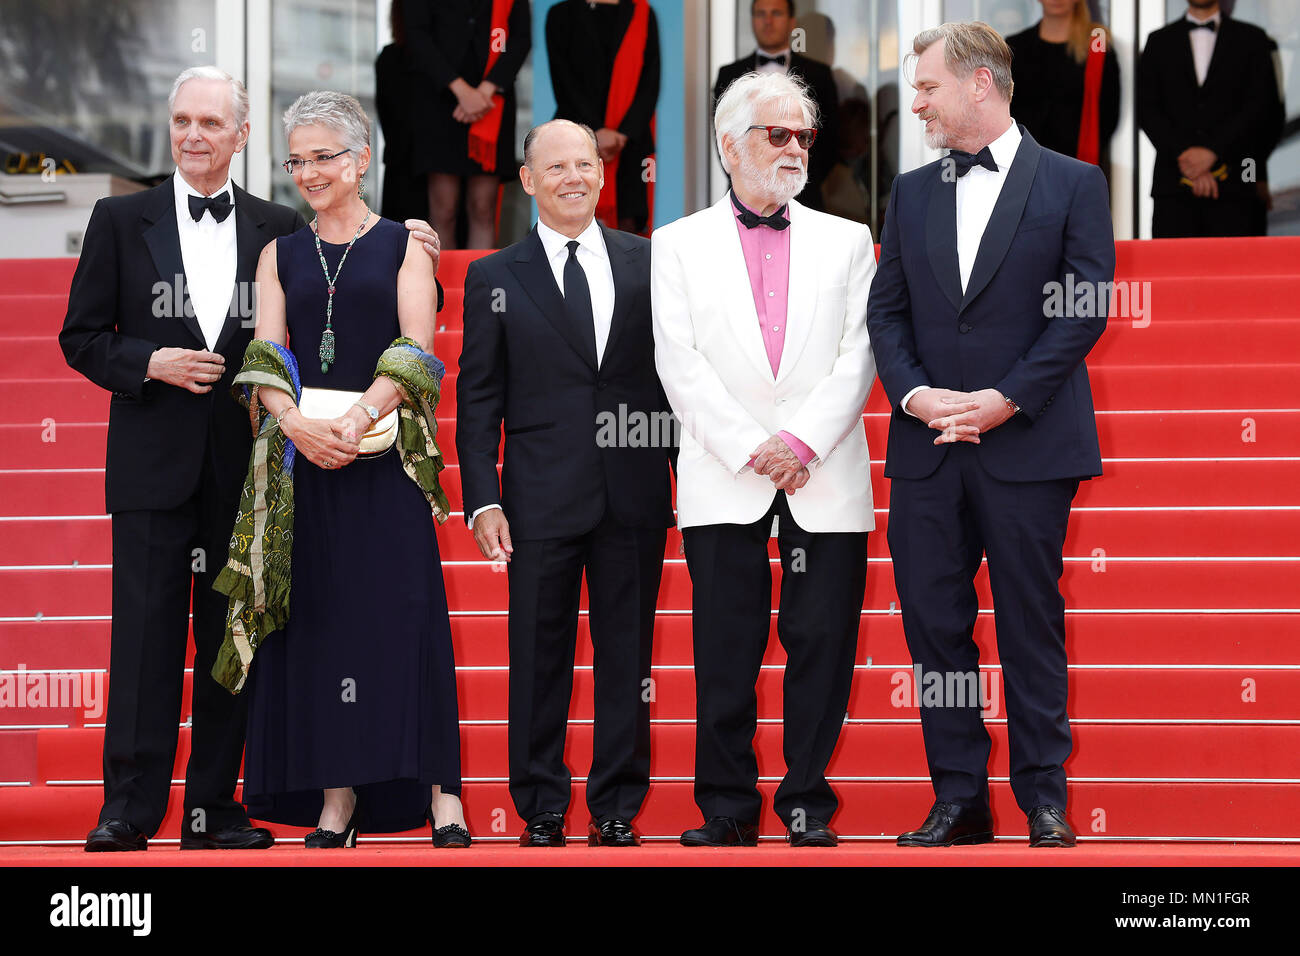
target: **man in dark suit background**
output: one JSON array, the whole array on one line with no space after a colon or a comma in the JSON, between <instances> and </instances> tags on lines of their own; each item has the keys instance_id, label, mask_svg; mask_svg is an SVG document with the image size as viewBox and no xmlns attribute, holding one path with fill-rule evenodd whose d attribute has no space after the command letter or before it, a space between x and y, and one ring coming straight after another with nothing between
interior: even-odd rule
<instances>
[{"instance_id":1,"label":"man in dark suit background","mask_svg":"<svg viewBox=\"0 0 1300 956\"><path fill-rule=\"evenodd\" d=\"M799 203L822 211L821 185L838 160L838 133L839 107L835 81L830 67L792 49L791 33L797 26L795 0L751 0L751 18L757 49L754 53L720 68L713 90L714 109L725 89L740 76L750 72L785 72L802 78L809 87L818 108L818 135L809 153L808 182L796 198Z\"/></svg>"},{"instance_id":2,"label":"man in dark suit background","mask_svg":"<svg viewBox=\"0 0 1300 956\"><path fill-rule=\"evenodd\" d=\"M581 580L585 571L590 601L589 622L595 654L595 721L593 761L587 784L589 845L630 846L640 842L632 825L649 787L651 641L667 528L673 521L668 468L673 433L668 405L655 370L650 308L650 242L603 226L594 219L599 192L606 184L594 131L567 120L553 120L529 131L520 175L525 191L537 199L539 224L524 240L471 264L466 277L464 335L457 386L457 445L466 518L484 558L509 562L509 751L511 796L527 827L519 842L525 846L562 846L571 779L563 757L571 692ZM504 422L504 461L499 481L496 467Z\"/></svg>"},{"instance_id":3,"label":"man in dark suit background","mask_svg":"<svg viewBox=\"0 0 1300 956\"><path fill-rule=\"evenodd\" d=\"M86 850L144 849L165 816L176 744L191 593L195 644L191 744L186 780L182 848L260 848L273 843L268 830L250 828L245 810L233 797L244 742L245 700L231 695L208 676L224 633L226 599L211 588L223 563L252 440L247 417L228 391L252 332L251 291L258 255L268 241L304 225L297 212L250 196L230 181L229 162L248 142L247 94L238 82L212 67L182 72L170 97L170 138L177 174L152 190L97 202L88 225L60 340L69 365L111 393L105 505L113 520L113 605L109 695L104 744L105 803Z\"/></svg>"},{"instance_id":4,"label":"man in dark suit background","mask_svg":"<svg viewBox=\"0 0 1300 956\"><path fill-rule=\"evenodd\" d=\"M1152 188L1154 202L1153 237L1226 236L1264 235L1267 231L1267 160L1282 135L1284 109L1274 64L1276 45L1261 28L1224 15L1217 0L1190 0L1187 15L1150 34L1139 61L1136 96L1139 124L1157 149Z\"/></svg>"},{"instance_id":5,"label":"man in dark suit background","mask_svg":"<svg viewBox=\"0 0 1300 956\"><path fill-rule=\"evenodd\" d=\"M252 443L249 418L229 392L254 329L254 279L259 253L269 241L306 225L297 211L253 197L231 181L229 166L248 141L248 95L241 83L215 67L196 67L179 74L169 98L169 131L176 174L151 190L100 200L91 212L59 342L70 366L111 393L106 468L106 509L112 516L113 564L110 680L104 744L104 804L86 850L144 850L166 815L182 705L183 673L192 600L195 647L190 758L186 768L182 849L242 849L272 846L270 831L251 827L244 807L233 798L245 740L246 698L233 696L209 676L224 634L227 600L211 586L225 559ZM437 256L437 240L426 223L415 222L430 254Z\"/></svg>"},{"instance_id":6,"label":"man in dark suit background","mask_svg":"<svg viewBox=\"0 0 1300 956\"><path fill-rule=\"evenodd\" d=\"M939 846L993 841L987 775L990 740L981 718L978 648L972 636L979 605L973 579L987 554L1006 701L1012 790L1029 823L1031 846L1071 846L1076 839L1065 818L1067 791L1063 764L1072 749L1068 718L1064 601L1058 585L1070 506L1080 480L1101 474L1101 461L1085 357L1105 328L1115 255L1105 178L1098 168L1044 149L1011 120L1010 49L985 23L948 24L917 36L913 112L925 123L928 146L953 150L948 157L896 177L884 225L880 261L869 299L868 326L882 382L892 405L885 475L892 479L888 535L906 637L915 667L940 677L955 699L932 700L916 688L935 803L923 826L899 837L900 846ZM1090 291L1094 297L1058 306L1062 287Z\"/></svg>"}]
</instances>

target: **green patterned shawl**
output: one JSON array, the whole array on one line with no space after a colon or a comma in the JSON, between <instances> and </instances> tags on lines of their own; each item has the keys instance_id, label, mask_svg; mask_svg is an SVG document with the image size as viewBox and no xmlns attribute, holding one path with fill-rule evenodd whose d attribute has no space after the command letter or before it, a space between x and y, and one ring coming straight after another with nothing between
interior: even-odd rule
<instances>
[{"instance_id":1,"label":"green patterned shawl","mask_svg":"<svg viewBox=\"0 0 1300 956\"><path fill-rule=\"evenodd\" d=\"M247 349L243 366L235 381L234 396L250 410L255 439L226 563L213 586L229 598L225 637L212 670L212 677L234 694L243 688L255 651L265 637L284 627L288 619L293 531L293 464L296 450L258 400L257 388L270 386L300 398L296 361L285 348L263 340L253 340ZM414 340L404 337L396 339L380 357L374 377L389 377L402 395L397 444L404 470L420 488L439 524L449 518L449 503L437 477L445 465L435 440L437 425L436 414L444 365L435 357L422 351Z\"/></svg>"}]
</instances>

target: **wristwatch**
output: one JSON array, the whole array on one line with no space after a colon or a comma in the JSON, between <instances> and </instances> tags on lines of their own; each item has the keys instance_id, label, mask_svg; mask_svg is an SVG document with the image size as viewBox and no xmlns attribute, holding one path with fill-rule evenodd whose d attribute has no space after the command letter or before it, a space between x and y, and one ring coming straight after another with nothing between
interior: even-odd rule
<instances>
[{"instance_id":1,"label":"wristwatch","mask_svg":"<svg viewBox=\"0 0 1300 956\"><path fill-rule=\"evenodd\" d=\"M357 407L360 407L369 417L372 423L376 422L379 417L379 412L377 407L358 401L353 404Z\"/></svg>"},{"instance_id":2,"label":"wristwatch","mask_svg":"<svg viewBox=\"0 0 1300 956\"><path fill-rule=\"evenodd\" d=\"M1004 400L1008 408L1010 409L1013 416L1021 411L1020 406L1010 398L1004 395Z\"/></svg>"}]
</instances>

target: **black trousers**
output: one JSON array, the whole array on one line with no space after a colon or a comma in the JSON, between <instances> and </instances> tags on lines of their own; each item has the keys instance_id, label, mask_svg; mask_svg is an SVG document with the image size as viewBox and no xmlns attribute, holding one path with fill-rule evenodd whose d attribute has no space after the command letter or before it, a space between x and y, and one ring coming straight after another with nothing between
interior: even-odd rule
<instances>
[{"instance_id":1,"label":"black trousers","mask_svg":"<svg viewBox=\"0 0 1300 956\"><path fill-rule=\"evenodd\" d=\"M99 820L124 819L152 838L165 818L178 739L191 598L196 655L193 678L191 752L185 775L184 825L198 832L248 824L246 812L234 796L244 745L247 701L223 688L209 675L224 634L227 598L211 588L226 559L240 489L219 488L210 459L204 466L198 490L179 507L168 510L116 512L112 517L113 563L110 683L104 746L105 799Z\"/></svg>"},{"instance_id":2,"label":"black trousers","mask_svg":"<svg viewBox=\"0 0 1300 956\"><path fill-rule=\"evenodd\" d=\"M571 775L563 759L572 689L581 582L585 569L589 601L589 623L594 653L594 747L586 791L587 807L598 824L614 817L630 820L638 813L649 789L651 669L652 638L667 529L626 527L606 514L594 529L577 537L515 542L509 569L509 721L508 736L510 792L518 814L526 821L542 813L565 813L571 798Z\"/></svg>"},{"instance_id":3,"label":"black trousers","mask_svg":"<svg viewBox=\"0 0 1300 956\"><path fill-rule=\"evenodd\" d=\"M787 826L801 817L829 821L839 803L824 775L844 722L852 681L867 571L867 533L811 533L801 529L791 516L785 492L778 492L766 516L751 524L720 524L684 528L683 533L693 589L693 637L697 700L695 800L706 818L722 815L751 823L758 822L762 804L753 741L757 726L756 684L769 637L771 614L771 572L767 544L775 515L782 572L777 632L787 656L783 688L783 748L787 771L774 797L774 810Z\"/></svg>"},{"instance_id":4,"label":"black trousers","mask_svg":"<svg viewBox=\"0 0 1300 956\"><path fill-rule=\"evenodd\" d=\"M1263 203L1253 199L1210 199L1196 197L1189 192L1185 195L1155 196L1153 203L1153 238L1262 236L1267 234L1267 212Z\"/></svg>"},{"instance_id":5,"label":"black trousers","mask_svg":"<svg viewBox=\"0 0 1300 956\"><path fill-rule=\"evenodd\" d=\"M1073 749L1067 711L1068 672L1065 645L1065 602L1059 588L1070 505L1078 487L1078 479L1034 482L1004 482L990 476L978 459L979 445L955 443L935 473L923 480L892 479L888 536L907 643L914 663L926 674L937 673L945 691L929 699L917 688L924 742L936 800L973 808L988 806L987 766L992 744L983 723L980 696L965 689L978 684L979 650L972 637L979 604L973 580L987 553L1008 729L1011 785L1018 804L1027 812L1040 804L1066 809L1066 776L1062 765Z\"/></svg>"}]
</instances>

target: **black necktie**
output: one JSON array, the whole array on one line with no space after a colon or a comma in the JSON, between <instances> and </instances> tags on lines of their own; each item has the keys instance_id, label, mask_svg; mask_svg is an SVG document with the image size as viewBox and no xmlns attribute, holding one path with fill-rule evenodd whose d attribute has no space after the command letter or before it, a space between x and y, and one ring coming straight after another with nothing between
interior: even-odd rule
<instances>
[{"instance_id":1,"label":"black necktie","mask_svg":"<svg viewBox=\"0 0 1300 956\"><path fill-rule=\"evenodd\" d=\"M985 147L975 154L956 149L950 150L949 157L955 162L958 178L963 177L975 166L980 166L992 172L998 172L998 167L994 160L989 147Z\"/></svg>"},{"instance_id":2,"label":"black necktie","mask_svg":"<svg viewBox=\"0 0 1300 956\"><path fill-rule=\"evenodd\" d=\"M787 207L783 205L770 216L761 216L744 206L732 193L731 199L734 207L739 213L738 219L748 230L760 225L765 225L777 230L785 230L789 225L789 220L782 215L786 211Z\"/></svg>"},{"instance_id":3,"label":"black necktie","mask_svg":"<svg viewBox=\"0 0 1300 956\"><path fill-rule=\"evenodd\" d=\"M217 195L210 197L203 197L192 195L188 196L189 210L194 222L200 221L205 211L209 211L218 223L223 222L229 215L233 208L228 191L224 191Z\"/></svg>"},{"instance_id":4,"label":"black necktie","mask_svg":"<svg viewBox=\"0 0 1300 956\"><path fill-rule=\"evenodd\" d=\"M788 66L786 56L771 56L757 51L756 56L756 68L769 64L775 64L784 67Z\"/></svg>"},{"instance_id":5,"label":"black necktie","mask_svg":"<svg viewBox=\"0 0 1300 956\"><path fill-rule=\"evenodd\" d=\"M1206 21L1190 23L1190 30L1207 29L1213 33L1217 31L1217 23L1213 20Z\"/></svg>"},{"instance_id":6,"label":"black necktie","mask_svg":"<svg viewBox=\"0 0 1300 956\"><path fill-rule=\"evenodd\" d=\"M589 285L584 271L577 259L578 240L570 240L567 244L569 255L563 270L565 308L570 320L589 350L589 356L594 364L598 365L594 324L594 317Z\"/></svg>"}]
</instances>

